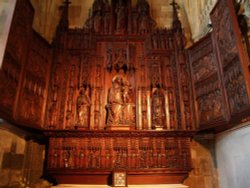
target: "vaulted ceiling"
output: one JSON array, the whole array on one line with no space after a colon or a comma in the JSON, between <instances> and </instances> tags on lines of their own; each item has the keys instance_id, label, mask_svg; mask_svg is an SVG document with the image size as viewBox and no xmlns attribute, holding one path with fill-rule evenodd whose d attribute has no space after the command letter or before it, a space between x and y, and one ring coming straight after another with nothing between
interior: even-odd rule
<instances>
[{"instance_id":1,"label":"vaulted ceiling","mask_svg":"<svg viewBox=\"0 0 250 188\"><path fill-rule=\"evenodd\" d=\"M189 46L193 41L197 40L206 34L210 30L207 26L209 22L209 13L215 4L217 0L175 0L179 5L179 17L182 23ZM64 0L31 0L31 2L34 7L35 11L35 15L33 27L38 32L51 43L55 32L55 30L60 18L60 8ZM71 0L71 4L69 10L69 20L70 28L82 28L88 16L91 12L91 7L94 0ZM169 4L174 0L147 0L151 8L151 14L157 23L158 27L163 28L163 27L170 28L172 21L172 6ZM132 0L132 5L136 5L137 0Z\"/></svg>"}]
</instances>

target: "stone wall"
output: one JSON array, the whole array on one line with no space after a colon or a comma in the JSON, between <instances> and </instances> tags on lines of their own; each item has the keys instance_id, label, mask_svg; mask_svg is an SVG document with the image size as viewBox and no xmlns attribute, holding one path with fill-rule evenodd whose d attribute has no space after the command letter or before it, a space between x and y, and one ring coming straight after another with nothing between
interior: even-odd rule
<instances>
[{"instance_id":1,"label":"stone wall","mask_svg":"<svg viewBox=\"0 0 250 188\"><path fill-rule=\"evenodd\" d=\"M30 133L17 128L16 127L5 122L0 122L0 188L9 187L15 187L19 188L24 187L35 187L35 184L40 181L40 179L43 173L43 166L44 160L45 146L34 141L33 139L27 139L33 137Z\"/></svg>"},{"instance_id":2,"label":"stone wall","mask_svg":"<svg viewBox=\"0 0 250 188\"><path fill-rule=\"evenodd\" d=\"M218 171L220 179L220 188L246 188L250 186L250 128L250 122L248 122L228 131L226 131L216 136L216 143L215 145L217 162L218 166Z\"/></svg>"},{"instance_id":3,"label":"stone wall","mask_svg":"<svg viewBox=\"0 0 250 188\"><path fill-rule=\"evenodd\" d=\"M192 36L193 41L197 41L208 33L212 29L207 25L211 23L210 17L210 13L213 8L218 0L184 0L183 3L184 8L187 15L188 21L190 25Z\"/></svg>"},{"instance_id":4,"label":"stone wall","mask_svg":"<svg viewBox=\"0 0 250 188\"><path fill-rule=\"evenodd\" d=\"M192 140L191 145L191 154L193 169L189 174L189 177L185 180L184 184L189 186L189 188L218 188L218 179L216 167L215 155L214 144L214 140L213 135L198 135Z\"/></svg>"}]
</instances>

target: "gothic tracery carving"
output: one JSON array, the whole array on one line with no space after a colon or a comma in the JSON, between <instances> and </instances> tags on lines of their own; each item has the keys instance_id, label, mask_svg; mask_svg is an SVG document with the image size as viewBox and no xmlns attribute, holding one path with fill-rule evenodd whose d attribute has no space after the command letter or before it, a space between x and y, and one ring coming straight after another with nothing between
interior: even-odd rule
<instances>
[{"instance_id":1,"label":"gothic tracery carving","mask_svg":"<svg viewBox=\"0 0 250 188\"><path fill-rule=\"evenodd\" d=\"M51 169L62 168L70 169L71 168L78 169L82 168L95 170L100 169L112 170L113 169L128 169L139 170L152 168L157 169L161 169L165 168L170 169L175 169L175 168L188 170L191 167L189 146L190 142L188 138L184 137L175 137L171 136L165 137L148 137L144 138L128 137L120 137L118 136L114 138L104 137L100 135L100 139L92 138L87 138L83 137L78 139L79 144L76 144L73 140L77 138L51 138L50 142L49 161L48 167ZM105 155L101 154L105 151ZM75 151L81 151L76 153Z\"/></svg>"}]
</instances>

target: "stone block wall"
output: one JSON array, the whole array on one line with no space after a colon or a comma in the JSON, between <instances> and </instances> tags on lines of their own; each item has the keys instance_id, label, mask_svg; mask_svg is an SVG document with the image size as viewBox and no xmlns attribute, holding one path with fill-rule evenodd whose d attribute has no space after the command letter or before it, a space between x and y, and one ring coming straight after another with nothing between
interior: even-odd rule
<instances>
[{"instance_id":1,"label":"stone block wall","mask_svg":"<svg viewBox=\"0 0 250 188\"><path fill-rule=\"evenodd\" d=\"M214 140L213 135L198 135L192 140L191 145L191 154L193 169L189 174L189 176L184 182L184 184L189 186L189 188L219 188L218 183L218 179L216 163L215 156Z\"/></svg>"},{"instance_id":2,"label":"stone block wall","mask_svg":"<svg viewBox=\"0 0 250 188\"><path fill-rule=\"evenodd\" d=\"M15 187L19 188L24 187L34 187L36 183L40 181L40 179L43 174L44 155L45 151L45 146L36 142L33 140L27 140L27 136L28 137L32 136L28 132L24 131L4 122L0 122L0 188L9 187Z\"/></svg>"}]
</instances>

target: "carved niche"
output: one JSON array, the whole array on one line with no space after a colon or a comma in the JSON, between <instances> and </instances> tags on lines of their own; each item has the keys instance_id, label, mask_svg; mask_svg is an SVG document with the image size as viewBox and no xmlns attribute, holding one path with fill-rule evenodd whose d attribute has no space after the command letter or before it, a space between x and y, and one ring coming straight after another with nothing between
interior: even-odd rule
<instances>
[{"instance_id":1,"label":"carved niche","mask_svg":"<svg viewBox=\"0 0 250 188\"><path fill-rule=\"evenodd\" d=\"M107 111L106 124L107 122L107 128L112 128L110 129L117 128L124 129L132 127L130 128L134 129L135 127L135 115L136 111L135 109L134 94L133 89L130 84L129 81L119 75L115 75L112 80L112 86L109 88L108 92L106 109Z\"/></svg>"},{"instance_id":2,"label":"carved niche","mask_svg":"<svg viewBox=\"0 0 250 188\"><path fill-rule=\"evenodd\" d=\"M155 21L151 18L149 9L149 5L147 1L143 0L139 0L136 5L136 7L132 8L131 1L122 0L114 1L112 0L111 2L99 0L95 0L93 4L92 10L92 15L88 19L85 25L87 28L93 31L97 34L103 34L110 35L108 34L122 35L127 33L132 34L143 34L148 33L152 31L156 25Z\"/></svg>"},{"instance_id":3,"label":"carved niche","mask_svg":"<svg viewBox=\"0 0 250 188\"><path fill-rule=\"evenodd\" d=\"M165 105L166 107L165 98L165 92L160 88L153 88L152 91L151 103L152 115L152 128L158 130L166 129L166 118Z\"/></svg>"},{"instance_id":4,"label":"carved niche","mask_svg":"<svg viewBox=\"0 0 250 188\"><path fill-rule=\"evenodd\" d=\"M76 125L82 127L86 127L87 129L89 125L90 107L91 102L89 96L89 91L88 89L83 87L79 92L79 95L77 96L76 105L77 111L76 109L77 115L77 121Z\"/></svg>"}]
</instances>

